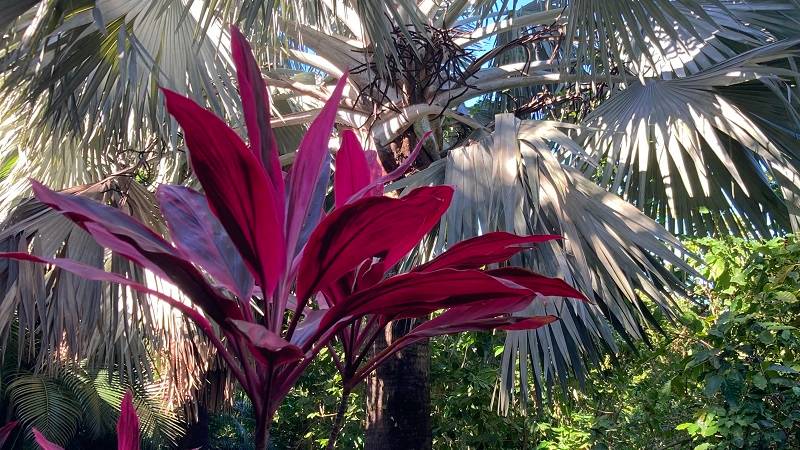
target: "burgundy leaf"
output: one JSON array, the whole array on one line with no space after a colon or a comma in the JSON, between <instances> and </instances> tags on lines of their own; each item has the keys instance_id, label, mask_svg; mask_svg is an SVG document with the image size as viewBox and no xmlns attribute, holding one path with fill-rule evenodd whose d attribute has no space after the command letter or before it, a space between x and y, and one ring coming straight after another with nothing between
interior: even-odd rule
<instances>
[{"instance_id":1,"label":"burgundy leaf","mask_svg":"<svg viewBox=\"0 0 800 450\"><path fill-rule=\"evenodd\" d=\"M556 235L542 235L520 236L505 232L493 232L462 241L454 245L445 252L427 263L416 267L414 271L424 271L437 270L443 268L455 268L460 269L479 268L489 264L502 262L507 260L517 253L531 247L531 244L562 238Z\"/></svg>"},{"instance_id":2,"label":"burgundy leaf","mask_svg":"<svg viewBox=\"0 0 800 450\"><path fill-rule=\"evenodd\" d=\"M112 234L130 237L131 244L145 252L172 252L172 246L155 232L134 218L118 209L79 195L63 194L54 191L34 180L30 180L34 194L38 200L61 212L74 222L80 225L86 222L98 222Z\"/></svg>"},{"instance_id":3,"label":"burgundy leaf","mask_svg":"<svg viewBox=\"0 0 800 450\"><path fill-rule=\"evenodd\" d=\"M37 428L32 428L32 432L34 436L36 443L40 446L42 450L64 450L62 447L55 444L46 439L43 434L36 429Z\"/></svg>"},{"instance_id":4,"label":"burgundy leaf","mask_svg":"<svg viewBox=\"0 0 800 450\"><path fill-rule=\"evenodd\" d=\"M559 319L554 316L545 316L519 317L508 315L499 316L461 321L449 321L445 322L441 321L433 322L441 316L440 316L422 324L414 329L406 336L413 341L425 338L433 337L446 334L451 334L469 331L484 331L493 329L514 330L527 330L539 328Z\"/></svg>"},{"instance_id":5,"label":"burgundy leaf","mask_svg":"<svg viewBox=\"0 0 800 450\"><path fill-rule=\"evenodd\" d=\"M116 427L118 443L118 450L140 450L140 445L139 420L133 404L131 392L126 392L121 404L121 412Z\"/></svg>"},{"instance_id":6,"label":"burgundy leaf","mask_svg":"<svg viewBox=\"0 0 800 450\"><path fill-rule=\"evenodd\" d=\"M310 126L299 146L296 158L289 175L288 186L289 184L287 219L285 231L286 237L286 248L292 250L296 249L304 221L311 213L311 208L315 191L321 177L327 177L324 165L328 151L328 145L342 93L347 80L346 72L338 82L330 98Z\"/></svg>"},{"instance_id":7,"label":"burgundy leaf","mask_svg":"<svg viewBox=\"0 0 800 450\"><path fill-rule=\"evenodd\" d=\"M369 314L379 314L394 318L418 317L441 309L500 300L517 302L531 298L531 291L527 289L477 270L442 269L438 271L428 272L414 272L393 276L370 288L357 292L345 300L333 306L320 323L320 331L332 326L336 323Z\"/></svg>"},{"instance_id":8,"label":"burgundy leaf","mask_svg":"<svg viewBox=\"0 0 800 450\"><path fill-rule=\"evenodd\" d=\"M365 364L358 371L348 382L348 386L353 386L359 382L372 370L386 359L409 345L431 337L468 331L484 331L493 329L514 330L529 330L536 329L558 320L556 316L517 317L506 315L480 319L464 320L456 322L436 320L450 312L450 310L440 316L418 326L408 334L395 341Z\"/></svg>"},{"instance_id":9,"label":"burgundy leaf","mask_svg":"<svg viewBox=\"0 0 800 450\"><path fill-rule=\"evenodd\" d=\"M260 157L276 193L279 212L284 215L284 182L278 152L278 148L273 131L270 124L270 107L269 94L249 44L236 26L231 26L231 51L236 70L239 89L251 150Z\"/></svg>"},{"instance_id":10,"label":"burgundy leaf","mask_svg":"<svg viewBox=\"0 0 800 450\"><path fill-rule=\"evenodd\" d=\"M502 278L529 289L537 294L544 296L558 296L574 298L587 301L586 297L582 293L571 286L561 279L548 277L544 276L520 267L506 267L487 271L491 275L495 277Z\"/></svg>"},{"instance_id":11,"label":"burgundy leaf","mask_svg":"<svg viewBox=\"0 0 800 450\"><path fill-rule=\"evenodd\" d=\"M359 142L358 138L354 132L348 129L341 132L341 145L335 159L334 187L335 201L336 207L340 207L347 203L350 197L369 184L371 180L371 174L366 155Z\"/></svg>"},{"instance_id":12,"label":"burgundy leaf","mask_svg":"<svg viewBox=\"0 0 800 450\"><path fill-rule=\"evenodd\" d=\"M253 289L253 279L244 262L219 221L211 212L204 196L188 187L172 185L160 185L157 191L157 196L160 206L169 226L171 236L181 254L202 267L218 282L242 299L248 300Z\"/></svg>"},{"instance_id":13,"label":"burgundy leaf","mask_svg":"<svg viewBox=\"0 0 800 450\"><path fill-rule=\"evenodd\" d=\"M299 347L290 343L275 333L260 324L239 320L232 320L230 321L237 331L253 346L259 351L252 352L261 362L269 362L275 365L287 364L298 360L303 357L303 353Z\"/></svg>"},{"instance_id":14,"label":"burgundy leaf","mask_svg":"<svg viewBox=\"0 0 800 450\"><path fill-rule=\"evenodd\" d=\"M291 342L299 347L303 347L310 342L309 340L317 330L322 319L328 311L326 309L320 310L307 310L305 312L305 318L297 327L291 337Z\"/></svg>"},{"instance_id":15,"label":"burgundy leaf","mask_svg":"<svg viewBox=\"0 0 800 450\"><path fill-rule=\"evenodd\" d=\"M220 296L191 262L178 255L175 248L142 224L119 210L80 196L57 193L32 180L32 185L37 198L44 203L65 214L92 235L98 243L130 259L160 276L169 279L185 293L214 320L222 325L227 317L242 318L237 303L230 299Z\"/></svg>"},{"instance_id":16,"label":"burgundy leaf","mask_svg":"<svg viewBox=\"0 0 800 450\"><path fill-rule=\"evenodd\" d=\"M349 201L353 202L367 196L372 192L377 191L383 193L383 186L403 176L406 172L416 160L423 147L423 144L433 132L428 131L424 134L406 160L390 173L377 177L373 176L370 184L366 186L351 196ZM382 166L379 171L375 164L371 164L371 173L374 174L383 172ZM374 159L377 163L377 152Z\"/></svg>"},{"instance_id":17,"label":"burgundy leaf","mask_svg":"<svg viewBox=\"0 0 800 450\"><path fill-rule=\"evenodd\" d=\"M140 292L152 295L164 301L194 321L206 333L213 332L210 322L200 313L188 305L153 289L117 274L113 273L69 259L61 258L44 258L20 252L0 252L0 258L5 258L51 265L62 269L80 276L89 280L111 282L130 287Z\"/></svg>"},{"instance_id":18,"label":"burgundy leaf","mask_svg":"<svg viewBox=\"0 0 800 450\"><path fill-rule=\"evenodd\" d=\"M266 296L270 296L284 272L286 247L283 237L282 204L262 165L253 153L249 151L234 131L212 113L187 98L168 90L163 90L167 103L167 108L182 127L193 170L203 188L212 211L218 217L243 258L257 278Z\"/></svg>"},{"instance_id":19,"label":"burgundy leaf","mask_svg":"<svg viewBox=\"0 0 800 450\"><path fill-rule=\"evenodd\" d=\"M529 330L536 329L558 320L558 318L554 316L534 316L532 317L513 317L509 318L509 323L507 324L495 327L495 328L510 331Z\"/></svg>"},{"instance_id":20,"label":"burgundy leaf","mask_svg":"<svg viewBox=\"0 0 800 450\"><path fill-rule=\"evenodd\" d=\"M328 189L330 182L329 171L330 173L331 154L325 153L325 160L322 165L322 171L317 181L317 185L312 192L311 199L308 210L308 214L302 224L300 233L293 252L295 256L292 260L294 265L297 255L301 253L310 235L319 223L321 219L325 214L325 202Z\"/></svg>"},{"instance_id":21,"label":"burgundy leaf","mask_svg":"<svg viewBox=\"0 0 800 450\"><path fill-rule=\"evenodd\" d=\"M370 174L370 180L378 180L382 177L386 176L386 174L381 163L380 162L377 151L373 150L365 150L365 156ZM379 195L383 192L382 186L379 186L380 190Z\"/></svg>"},{"instance_id":22,"label":"burgundy leaf","mask_svg":"<svg viewBox=\"0 0 800 450\"><path fill-rule=\"evenodd\" d=\"M8 438L13 431L17 424L17 421L10 421L5 425L0 428L0 448L2 448Z\"/></svg>"},{"instance_id":23,"label":"burgundy leaf","mask_svg":"<svg viewBox=\"0 0 800 450\"><path fill-rule=\"evenodd\" d=\"M327 284L335 281L367 259L377 257L385 259L387 269L410 251L440 218L449 205L452 195L452 188L444 186L418 188L402 198L376 197L365 198L336 209L323 220L311 235L305 249L298 269L297 294L301 301L314 292L325 288Z\"/></svg>"}]
</instances>

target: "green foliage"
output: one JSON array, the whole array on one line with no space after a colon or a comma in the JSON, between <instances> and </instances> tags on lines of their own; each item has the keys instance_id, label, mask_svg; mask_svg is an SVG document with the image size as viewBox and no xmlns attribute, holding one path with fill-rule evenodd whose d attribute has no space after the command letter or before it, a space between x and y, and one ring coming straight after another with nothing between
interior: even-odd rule
<instances>
[{"instance_id":1,"label":"green foliage","mask_svg":"<svg viewBox=\"0 0 800 450\"><path fill-rule=\"evenodd\" d=\"M761 242L750 242L739 239L716 241L708 239L698 241L698 246L707 252L706 275L715 281L713 289L708 290L710 314L705 318L699 317L692 323L698 334L685 362L684 378L687 388L702 392L707 402L695 412L695 420L678 425L678 429L686 431L699 449L722 448L797 448L800 444L800 319L798 299L800 292L800 242L797 237Z\"/></svg>"}]
</instances>

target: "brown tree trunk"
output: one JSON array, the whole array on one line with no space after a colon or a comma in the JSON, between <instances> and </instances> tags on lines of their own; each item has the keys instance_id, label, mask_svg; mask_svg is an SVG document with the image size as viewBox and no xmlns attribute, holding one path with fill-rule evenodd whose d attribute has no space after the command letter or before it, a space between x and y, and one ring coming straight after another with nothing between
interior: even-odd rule
<instances>
[{"instance_id":1,"label":"brown tree trunk","mask_svg":"<svg viewBox=\"0 0 800 450\"><path fill-rule=\"evenodd\" d=\"M432 446L432 435L430 415L430 403L429 380L430 362L429 345L427 340L405 348L379 366L367 380L367 417L365 449L370 450L429 450ZM375 351L380 351L386 344L402 335L402 324L393 328L387 327L385 334L376 340Z\"/></svg>"}]
</instances>

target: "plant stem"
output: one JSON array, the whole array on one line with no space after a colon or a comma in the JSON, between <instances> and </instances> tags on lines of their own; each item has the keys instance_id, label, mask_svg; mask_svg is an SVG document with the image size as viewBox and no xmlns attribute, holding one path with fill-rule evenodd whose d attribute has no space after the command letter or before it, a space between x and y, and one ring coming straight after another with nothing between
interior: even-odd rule
<instances>
[{"instance_id":1,"label":"plant stem","mask_svg":"<svg viewBox=\"0 0 800 450\"><path fill-rule=\"evenodd\" d=\"M269 445L269 440L272 423L272 417L270 416L262 418L257 416L256 419L256 427L255 446L255 450L267 450Z\"/></svg>"},{"instance_id":2,"label":"plant stem","mask_svg":"<svg viewBox=\"0 0 800 450\"><path fill-rule=\"evenodd\" d=\"M344 387L339 405L329 437L327 448L329 450L333 450L335 447L335 442L343 427L344 417L347 408L347 404L350 393L350 389Z\"/></svg>"}]
</instances>

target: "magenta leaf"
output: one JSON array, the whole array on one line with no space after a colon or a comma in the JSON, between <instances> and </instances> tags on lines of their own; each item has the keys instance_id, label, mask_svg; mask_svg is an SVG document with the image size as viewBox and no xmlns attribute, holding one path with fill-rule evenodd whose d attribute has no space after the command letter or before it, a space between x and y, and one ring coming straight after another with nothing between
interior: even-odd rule
<instances>
[{"instance_id":1,"label":"magenta leaf","mask_svg":"<svg viewBox=\"0 0 800 450\"><path fill-rule=\"evenodd\" d=\"M254 352L254 356L258 357L262 362L269 362L275 365L281 365L290 363L298 360L303 357L303 353L299 347L288 342L262 325L250 322L238 320L230 320L237 331L251 344L260 351Z\"/></svg>"},{"instance_id":2,"label":"magenta leaf","mask_svg":"<svg viewBox=\"0 0 800 450\"><path fill-rule=\"evenodd\" d=\"M2 448L6 441L17 425L17 421L11 421L6 424L0 428L0 448Z\"/></svg>"},{"instance_id":3,"label":"magenta leaf","mask_svg":"<svg viewBox=\"0 0 800 450\"><path fill-rule=\"evenodd\" d=\"M509 315L503 315L501 316L489 317L458 321L433 321L440 317L435 318L417 327L408 335L409 339L415 340L447 334L451 334L469 331L484 331L493 329L514 330L529 330L539 328L559 319L554 316L517 317Z\"/></svg>"},{"instance_id":4,"label":"magenta leaf","mask_svg":"<svg viewBox=\"0 0 800 450\"><path fill-rule=\"evenodd\" d=\"M285 211L284 182L278 152L278 148L273 131L270 124L270 107L269 96L258 65L253 55L249 44L236 26L231 26L231 51L236 70L239 89L251 150L260 158L275 191L277 208L283 223L283 215Z\"/></svg>"},{"instance_id":5,"label":"magenta leaf","mask_svg":"<svg viewBox=\"0 0 800 450\"><path fill-rule=\"evenodd\" d=\"M386 174L379 160L377 151L373 150L365 150L365 156L369 170L370 174L370 180L375 181L380 179L386 175ZM377 191L376 195L381 195L383 192L383 185L376 187Z\"/></svg>"},{"instance_id":6,"label":"magenta leaf","mask_svg":"<svg viewBox=\"0 0 800 450\"><path fill-rule=\"evenodd\" d=\"M292 250L296 249L303 225L311 211L312 200L320 179L328 176L325 163L329 154L328 145L342 93L347 81L347 73L339 80L330 98L310 126L299 146L296 158L289 175L288 213L285 231L286 237L286 248Z\"/></svg>"},{"instance_id":7,"label":"magenta leaf","mask_svg":"<svg viewBox=\"0 0 800 450\"><path fill-rule=\"evenodd\" d=\"M211 212L204 196L188 187L169 185L160 185L157 191L157 196L160 206L169 226L171 236L181 254L187 259L201 266L218 282L242 299L248 301L254 286L252 277L241 257L217 218Z\"/></svg>"},{"instance_id":8,"label":"magenta leaf","mask_svg":"<svg viewBox=\"0 0 800 450\"><path fill-rule=\"evenodd\" d=\"M116 427L118 443L118 450L140 450L140 445L139 420L133 404L131 392L126 392L121 404L121 412Z\"/></svg>"},{"instance_id":9,"label":"magenta leaf","mask_svg":"<svg viewBox=\"0 0 800 450\"><path fill-rule=\"evenodd\" d=\"M539 328L558 320L558 318L554 316L535 316L531 317L510 317L508 324L498 325L493 328L495 328L510 331L530 330Z\"/></svg>"},{"instance_id":10,"label":"magenta leaf","mask_svg":"<svg viewBox=\"0 0 800 450\"><path fill-rule=\"evenodd\" d=\"M297 288L298 299L302 301L314 292L324 289L328 284L337 280L367 259L378 257L386 259L387 269L415 246L440 218L449 205L453 188L438 186L418 188L406 196L398 199L386 197L369 197L336 209L321 222L309 238L299 265Z\"/></svg>"},{"instance_id":11,"label":"magenta leaf","mask_svg":"<svg viewBox=\"0 0 800 450\"><path fill-rule=\"evenodd\" d=\"M438 271L428 272L411 272L391 277L372 287L358 292L331 308L321 322L320 331L341 322L346 322L351 318L371 314L380 314L394 319L416 317L442 309L485 302L502 300L518 302L532 298L532 294L530 290L475 270L442 269Z\"/></svg>"},{"instance_id":12,"label":"magenta leaf","mask_svg":"<svg viewBox=\"0 0 800 450\"><path fill-rule=\"evenodd\" d=\"M42 450L65 450L60 446L55 444L46 439L43 434L36 429L37 428L32 428L32 432L34 436L36 443L40 446Z\"/></svg>"},{"instance_id":13,"label":"magenta leaf","mask_svg":"<svg viewBox=\"0 0 800 450\"><path fill-rule=\"evenodd\" d=\"M437 270L443 268L453 268L462 269L479 268L489 264L502 262L507 260L517 253L531 247L531 244L562 238L556 235L542 235L520 236L505 232L493 232L459 242L443 253L429 262L415 268L414 271L424 271Z\"/></svg>"},{"instance_id":14,"label":"magenta leaf","mask_svg":"<svg viewBox=\"0 0 800 450\"><path fill-rule=\"evenodd\" d=\"M87 265L74 260L62 258L44 258L20 252L0 252L0 258L4 258L52 265L90 280L111 282L130 287L140 292L152 295L164 301L194 321L203 331L213 332L210 322L200 313L186 304L137 282L124 277L115 273L107 272L99 268Z\"/></svg>"},{"instance_id":15,"label":"magenta leaf","mask_svg":"<svg viewBox=\"0 0 800 450\"><path fill-rule=\"evenodd\" d=\"M352 202L369 195L374 192L382 193L384 185L393 181L403 176L416 160L423 147L423 143L433 134L429 131L424 134L411 153L408 158L389 174L384 174L377 177L373 176L370 184L366 186L356 193L351 196L349 201ZM370 170L372 174L383 173L382 166L380 170L371 163ZM374 159L377 163L377 152Z\"/></svg>"},{"instance_id":16,"label":"magenta leaf","mask_svg":"<svg viewBox=\"0 0 800 450\"><path fill-rule=\"evenodd\" d=\"M310 235L319 223L325 213L324 209L326 196L329 184L329 174L331 157L329 153L326 153L320 176L317 181L317 186L314 188L308 210L308 214L302 224L300 234L295 245L294 254L297 255L301 252Z\"/></svg>"},{"instance_id":17,"label":"magenta leaf","mask_svg":"<svg viewBox=\"0 0 800 450\"><path fill-rule=\"evenodd\" d=\"M142 223L120 210L79 195L63 194L54 191L34 180L30 180L34 194L38 200L61 212L77 224L82 225L87 222L98 222L113 235L124 236L123 241L128 241L143 252L171 252L172 248L169 243Z\"/></svg>"},{"instance_id":18,"label":"magenta leaf","mask_svg":"<svg viewBox=\"0 0 800 450\"><path fill-rule=\"evenodd\" d=\"M536 273L520 267L506 267L487 271L492 276L505 279L524 287L542 296L558 296L574 298L586 301L586 297L579 291L574 288L561 279L548 277Z\"/></svg>"},{"instance_id":19,"label":"magenta leaf","mask_svg":"<svg viewBox=\"0 0 800 450\"><path fill-rule=\"evenodd\" d=\"M115 208L110 207L81 196L57 193L32 180L32 185L37 198L44 203L65 214L91 234L98 243L130 259L160 276L170 279L199 306L218 323L228 317L240 318L241 314L235 302L218 294L206 281L203 275L195 268L191 262L178 255L175 248L135 219Z\"/></svg>"},{"instance_id":20,"label":"magenta leaf","mask_svg":"<svg viewBox=\"0 0 800 450\"><path fill-rule=\"evenodd\" d=\"M367 363L364 368L360 369L349 383L352 385L362 379L374 368L391 355L416 342L432 337L469 331L484 331L493 329L514 330L530 330L539 328L558 320L556 316L516 317L508 315L479 319L463 320L456 322L437 320L440 316L417 327L408 334L397 340ZM449 311L441 315L450 313Z\"/></svg>"},{"instance_id":21,"label":"magenta leaf","mask_svg":"<svg viewBox=\"0 0 800 450\"><path fill-rule=\"evenodd\" d=\"M346 129L341 134L341 145L339 150L336 154L335 163L334 184L335 206L340 207L346 204L349 199L356 193L369 184L371 180L371 174L366 155L360 144L357 136L352 130Z\"/></svg>"},{"instance_id":22,"label":"magenta leaf","mask_svg":"<svg viewBox=\"0 0 800 450\"><path fill-rule=\"evenodd\" d=\"M305 310L305 319L299 324L291 337L291 342L301 348L306 346L309 342L309 340L314 334L318 330L319 324L327 312L327 310Z\"/></svg>"},{"instance_id":23,"label":"magenta leaf","mask_svg":"<svg viewBox=\"0 0 800 450\"><path fill-rule=\"evenodd\" d=\"M193 170L203 188L212 211L219 219L243 258L257 278L265 296L269 296L276 286L284 271L286 249L283 237L281 203L261 163L246 147L236 133L211 112L201 107L191 100L168 90L163 90L167 103L167 108L184 130L184 136Z\"/></svg>"}]
</instances>

